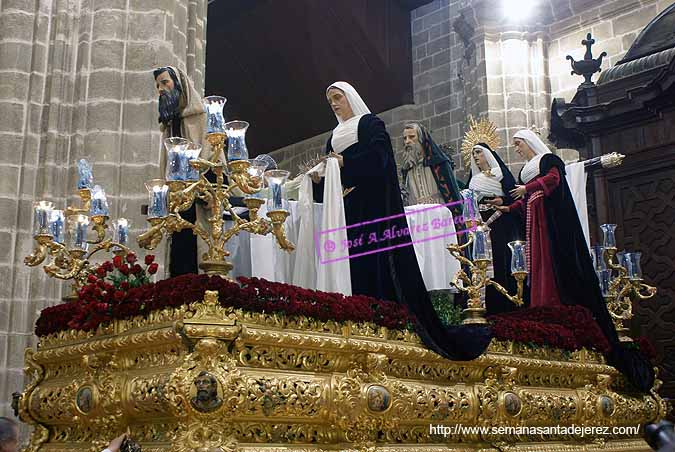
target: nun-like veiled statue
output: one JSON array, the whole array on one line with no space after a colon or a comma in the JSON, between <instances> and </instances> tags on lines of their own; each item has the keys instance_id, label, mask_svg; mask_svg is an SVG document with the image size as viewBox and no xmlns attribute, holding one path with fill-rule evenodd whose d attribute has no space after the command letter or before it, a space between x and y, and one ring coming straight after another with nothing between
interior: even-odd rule
<instances>
[{"instance_id":1,"label":"nun-like veiled statue","mask_svg":"<svg viewBox=\"0 0 675 452\"><path fill-rule=\"evenodd\" d=\"M514 145L518 154L527 160L519 175L520 183L510 193L516 201L508 206L499 206L498 210L520 213L526 220L527 257L530 286L530 306L535 307L541 306L582 305L589 309L610 343L611 349L607 361L623 372L636 387L646 391L653 385L654 374L650 364L634 350L624 348L621 344L605 303L586 243L571 192L565 177L565 164L559 157L552 153L539 137L531 130L521 130L514 135Z\"/></svg>"},{"instance_id":2,"label":"nun-like veiled statue","mask_svg":"<svg viewBox=\"0 0 675 452\"><path fill-rule=\"evenodd\" d=\"M489 208L480 212L483 221L487 221L495 211L494 206L510 205L513 201L510 193L515 187L515 179L499 156L486 143L478 143L473 147L471 155L471 177L469 183L469 188L481 193L483 197L481 203ZM511 293L517 293L517 283L511 274L510 264L511 256L507 244L512 241L523 239L522 224L519 217L515 215L501 215L490 224L490 232L494 273L494 279ZM496 290L492 285L486 289L486 308L489 315L515 310L517 306ZM526 296L526 302L530 299Z\"/></svg>"},{"instance_id":3,"label":"nun-like veiled statue","mask_svg":"<svg viewBox=\"0 0 675 452\"><path fill-rule=\"evenodd\" d=\"M407 227L397 174L397 169L390 138L381 119L371 113L355 89L349 83L337 82L328 87L326 94L327 100L336 116L338 123L326 145L326 153L338 159L342 184L349 193L343 199L348 238L352 240L362 237L366 238L357 253L371 253L350 259L350 269L352 293L370 296L381 299L397 301L406 305L418 320L418 334L429 348L450 359L473 359L484 351L490 340L489 328L477 326L444 327L437 315L429 298L414 252L409 235L402 235L374 243L368 243L368 239L374 232L379 238L386 237L386 231L403 230ZM323 180L313 175L315 200L321 202L323 197ZM354 227L349 227L363 222L372 222ZM387 220L373 222L383 218Z\"/></svg>"}]
</instances>

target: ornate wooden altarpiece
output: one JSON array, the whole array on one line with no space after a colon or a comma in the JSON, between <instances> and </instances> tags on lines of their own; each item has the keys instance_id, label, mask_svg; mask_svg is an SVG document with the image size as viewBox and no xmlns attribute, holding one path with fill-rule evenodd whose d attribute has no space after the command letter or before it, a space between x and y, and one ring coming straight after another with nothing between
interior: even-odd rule
<instances>
[{"instance_id":1,"label":"ornate wooden altarpiece","mask_svg":"<svg viewBox=\"0 0 675 452\"><path fill-rule=\"evenodd\" d=\"M647 302L635 304L631 328L633 336L646 335L655 344L659 356L660 376L665 381L660 394L675 399L675 32L675 5L671 5L644 28L623 59L613 67L602 72L596 84L583 83L570 103L555 98L552 108L550 140L560 147L576 148L585 159L611 152L619 152L626 155L623 165L611 170L596 170L589 182L589 204L592 234L599 231L598 224L617 223L619 246L629 250L642 252L643 273L649 283L658 286L657 296Z\"/></svg>"}]
</instances>

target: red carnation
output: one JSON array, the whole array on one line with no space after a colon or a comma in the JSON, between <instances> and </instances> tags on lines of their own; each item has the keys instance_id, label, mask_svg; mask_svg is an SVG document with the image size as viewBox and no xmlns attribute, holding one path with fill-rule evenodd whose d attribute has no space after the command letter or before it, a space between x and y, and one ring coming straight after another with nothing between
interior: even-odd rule
<instances>
[{"instance_id":1,"label":"red carnation","mask_svg":"<svg viewBox=\"0 0 675 452\"><path fill-rule=\"evenodd\" d=\"M106 276L107 272L105 268L103 266L99 266L96 270L96 274L100 277L102 278Z\"/></svg>"},{"instance_id":2,"label":"red carnation","mask_svg":"<svg viewBox=\"0 0 675 452\"><path fill-rule=\"evenodd\" d=\"M158 264L153 262L149 265L148 270L147 270L149 274L155 274L158 270Z\"/></svg>"},{"instance_id":3,"label":"red carnation","mask_svg":"<svg viewBox=\"0 0 675 452\"><path fill-rule=\"evenodd\" d=\"M118 255L113 258L113 263L114 267L119 269L123 264L122 257Z\"/></svg>"},{"instance_id":4,"label":"red carnation","mask_svg":"<svg viewBox=\"0 0 675 452\"><path fill-rule=\"evenodd\" d=\"M129 275L130 270L128 265L127 264L123 264L118 267L118 268L120 272L124 275Z\"/></svg>"},{"instance_id":5,"label":"red carnation","mask_svg":"<svg viewBox=\"0 0 675 452\"><path fill-rule=\"evenodd\" d=\"M119 302L123 300L125 296L125 292L118 290L117 292L116 290L114 296L115 300Z\"/></svg>"},{"instance_id":6,"label":"red carnation","mask_svg":"<svg viewBox=\"0 0 675 452\"><path fill-rule=\"evenodd\" d=\"M135 275L137 275L143 272L143 271L142 267L138 264L134 264L131 268L131 272Z\"/></svg>"},{"instance_id":7,"label":"red carnation","mask_svg":"<svg viewBox=\"0 0 675 452\"><path fill-rule=\"evenodd\" d=\"M107 261L102 264L106 271L110 272L114 270L114 267L112 262L111 261Z\"/></svg>"},{"instance_id":8,"label":"red carnation","mask_svg":"<svg viewBox=\"0 0 675 452\"><path fill-rule=\"evenodd\" d=\"M137 261L137 256L134 254L136 253L129 252L126 257L127 262L131 264L132 264Z\"/></svg>"},{"instance_id":9,"label":"red carnation","mask_svg":"<svg viewBox=\"0 0 675 452\"><path fill-rule=\"evenodd\" d=\"M145 258L145 264L148 265L152 264L154 262L155 256L153 255L146 255Z\"/></svg>"},{"instance_id":10,"label":"red carnation","mask_svg":"<svg viewBox=\"0 0 675 452\"><path fill-rule=\"evenodd\" d=\"M98 279L95 275L91 274L89 274L87 278L87 281L90 283L95 283L99 280Z\"/></svg>"},{"instance_id":11,"label":"red carnation","mask_svg":"<svg viewBox=\"0 0 675 452\"><path fill-rule=\"evenodd\" d=\"M120 288L124 290L129 290L130 286L128 282L126 281L122 281L120 284Z\"/></svg>"}]
</instances>

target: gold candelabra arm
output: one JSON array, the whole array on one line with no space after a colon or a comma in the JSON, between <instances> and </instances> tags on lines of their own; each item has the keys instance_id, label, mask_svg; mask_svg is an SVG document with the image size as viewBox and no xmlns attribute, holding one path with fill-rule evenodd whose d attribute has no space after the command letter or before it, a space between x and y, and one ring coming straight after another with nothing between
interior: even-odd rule
<instances>
[{"instance_id":1,"label":"gold candelabra arm","mask_svg":"<svg viewBox=\"0 0 675 452\"><path fill-rule=\"evenodd\" d=\"M453 287L459 290L464 292L468 292L467 287L472 283L468 276L464 270L460 269L455 275L452 280L450 284ZM464 284L460 285L460 280Z\"/></svg>"},{"instance_id":2,"label":"gold candelabra arm","mask_svg":"<svg viewBox=\"0 0 675 452\"><path fill-rule=\"evenodd\" d=\"M92 223L92 228L96 233L96 238L93 240L88 240L87 243L93 244L97 244L104 241L107 228L108 228L107 221L109 216L101 215L95 215L91 217Z\"/></svg>"},{"instance_id":3,"label":"gold candelabra arm","mask_svg":"<svg viewBox=\"0 0 675 452\"><path fill-rule=\"evenodd\" d=\"M164 218L151 218L147 220L151 224L151 228L147 231L141 234L137 238L137 242L140 247L146 249L150 250L154 250L161 241L163 237L164 233Z\"/></svg>"},{"instance_id":4,"label":"gold candelabra arm","mask_svg":"<svg viewBox=\"0 0 675 452\"><path fill-rule=\"evenodd\" d=\"M125 256L131 251L127 246L114 242L110 238L98 244L90 251L86 257L87 260L91 260L92 256L100 251L105 251L107 252L114 248L118 248L113 253L119 254Z\"/></svg>"},{"instance_id":5,"label":"gold candelabra arm","mask_svg":"<svg viewBox=\"0 0 675 452\"><path fill-rule=\"evenodd\" d=\"M225 141L227 137L225 133L209 133L206 137L208 143L211 145L212 151L209 161L215 163L220 162L220 157L223 152L225 145Z\"/></svg>"},{"instance_id":6,"label":"gold candelabra arm","mask_svg":"<svg viewBox=\"0 0 675 452\"><path fill-rule=\"evenodd\" d=\"M519 306L523 306L523 291L524 281L526 277L527 273L525 272L517 272L513 274L513 275L517 282L517 293L514 297L508 293L508 290L495 281L491 279L487 279L486 285L492 285L499 292L507 298L511 302Z\"/></svg>"},{"instance_id":7,"label":"gold candelabra arm","mask_svg":"<svg viewBox=\"0 0 675 452\"><path fill-rule=\"evenodd\" d=\"M36 266L42 263L48 255L48 251L51 251L53 248L55 243L51 235L47 234L40 234L35 237L36 245L32 253L24 258L24 264L30 266Z\"/></svg>"},{"instance_id":8,"label":"gold candelabra arm","mask_svg":"<svg viewBox=\"0 0 675 452\"><path fill-rule=\"evenodd\" d=\"M247 222L241 225L240 229L254 234L261 235L266 235L271 232L273 232L273 227L272 223L268 220L258 216L255 220Z\"/></svg>"},{"instance_id":9,"label":"gold candelabra arm","mask_svg":"<svg viewBox=\"0 0 675 452\"><path fill-rule=\"evenodd\" d=\"M604 249L603 256L606 264L610 269L615 270L619 272L619 277L625 277L627 274L627 269L621 265L614 262L614 258L617 253L617 248L613 247L608 247Z\"/></svg>"},{"instance_id":10,"label":"gold candelabra arm","mask_svg":"<svg viewBox=\"0 0 675 452\"><path fill-rule=\"evenodd\" d=\"M89 267L89 263L86 259L82 259L83 255L71 255L72 249L68 259L58 259L54 262L44 267L44 271L51 277L64 280L74 279L79 287L82 283L82 279L77 276L87 273L82 271Z\"/></svg>"},{"instance_id":11,"label":"gold candelabra arm","mask_svg":"<svg viewBox=\"0 0 675 452\"><path fill-rule=\"evenodd\" d=\"M632 281L634 289L634 293L636 297L640 300L645 300L654 297L657 291L656 287L648 285L644 283L639 280ZM646 292L643 294L642 292Z\"/></svg>"},{"instance_id":12,"label":"gold candelabra arm","mask_svg":"<svg viewBox=\"0 0 675 452\"><path fill-rule=\"evenodd\" d=\"M246 160L236 160L229 163L230 173L229 177L230 185L230 189L237 188L246 194L253 194L258 192L262 187L262 179L258 177L252 177L248 172L248 168L250 167L250 163Z\"/></svg>"},{"instance_id":13,"label":"gold candelabra arm","mask_svg":"<svg viewBox=\"0 0 675 452\"><path fill-rule=\"evenodd\" d=\"M285 210L273 210L266 213L272 222L272 232L276 239L280 247L288 252L291 252L295 250L295 245L286 238L285 231L283 227L285 221L289 214L289 212Z\"/></svg>"}]
</instances>

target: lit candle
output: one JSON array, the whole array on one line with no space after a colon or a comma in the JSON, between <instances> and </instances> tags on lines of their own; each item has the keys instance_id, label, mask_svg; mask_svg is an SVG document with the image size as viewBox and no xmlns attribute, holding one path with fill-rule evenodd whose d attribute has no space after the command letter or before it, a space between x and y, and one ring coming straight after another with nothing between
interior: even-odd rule
<instances>
[{"instance_id":1,"label":"lit candle","mask_svg":"<svg viewBox=\"0 0 675 452\"><path fill-rule=\"evenodd\" d=\"M93 175L90 163L85 159L80 159L77 164L78 168L78 189L91 189L93 185Z\"/></svg>"},{"instance_id":2,"label":"lit candle","mask_svg":"<svg viewBox=\"0 0 675 452\"><path fill-rule=\"evenodd\" d=\"M167 153L166 180L173 181L185 180L187 169L187 157L185 150L189 142L188 140L178 137L170 137L163 140Z\"/></svg>"},{"instance_id":3,"label":"lit candle","mask_svg":"<svg viewBox=\"0 0 675 452\"><path fill-rule=\"evenodd\" d=\"M490 230L486 226L480 225L473 233L474 237L473 246L472 252L474 260L483 259L489 259L490 257L488 247L488 235Z\"/></svg>"},{"instance_id":4,"label":"lit candle","mask_svg":"<svg viewBox=\"0 0 675 452\"><path fill-rule=\"evenodd\" d=\"M44 234L49 234L49 223L50 215L54 207L52 202L46 201L39 201L34 203L34 212L33 235Z\"/></svg>"},{"instance_id":5,"label":"lit candle","mask_svg":"<svg viewBox=\"0 0 675 452\"><path fill-rule=\"evenodd\" d=\"M270 210L280 210L284 208L283 203L283 198L282 185L287 180L290 173L284 170L269 170L263 173L269 187L272 198L272 204Z\"/></svg>"},{"instance_id":6,"label":"lit candle","mask_svg":"<svg viewBox=\"0 0 675 452\"><path fill-rule=\"evenodd\" d=\"M70 248L76 249L87 250L88 246L87 241L87 231L89 223L89 217L81 214L77 214L68 216L68 224L70 244Z\"/></svg>"},{"instance_id":7,"label":"lit candle","mask_svg":"<svg viewBox=\"0 0 675 452\"><path fill-rule=\"evenodd\" d=\"M63 210L52 210L50 215L49 224L49 229L54 241L63 244L65 240L64 238L65 234L65 218Z\"/></svg>"},{"instance_id":8,"label":"lit candle","mask_svg":"<svg viewBox=\"0 0 675 452\"><path fill-rule=\"evenodd\" d=\"M227 141L228 161L248 159L248 152L245 139L246 132L249 125L249 123L245 121L229 121L225 126L227 137Z\"/></svg>"},{"instance_id":9,"label":"lit candle","mask_svg":"<svg viewBox=\"0 0 675 452\"><path fill-rule=\"evenodd\" d=\"M114 232L114 241L122 245L128 245L128 237L130 222L124 218L120 218L113 222Z\"/></svg>"},{"instance_id":10,"label":"lit candle","mask_svg":"<svg viewBox=\"0 0 675 452\"><path fill-rule=\"evenodd\" d=\"M191 181L198 181L200 173L198 169L189 164L191 160L198 159L200 155L202 147L194 143L190 142L187 145L184 151L185 156L184 161L185 170L184 176L184 180Z\"/></svg>"},{"instance_id":11,"label":"lit candle","mask_svg":"<svg viewBox=\"0 0 675 452\"><path fill-rule=\"evenodd\" d=\"M104 189L100 185L95 185L91 191L91 195L90 214L92 216L99 216L97 215L108 216L109 214L109 210L107 200Z\"/></svg>"},{"instance_id":12,"label":"lit candle","mask_svg":"<svg viewBox=\"0 0 675 452\"><path fill-rule=\"evenodd\" d=\"M512 252L511 265L511 270L512 274L519 272L527 272L526 251L526 241L513 241L508 243L508 245Z\"/></svg>"},{"instance_id":13,"label":"lit candle","mask_svg":"<svg viewBox=\"0 0 675 452\"><path fill-rule=\"evenodd\" d=\"M168 216L168 205L167 200L168 186L164 184L164 180L160 179L154 179L145 184L149 194L148 218L162 218Z\"/></svg>"},{"instance_id":14,"label":"lit candle","mask_svg":"<svg viewBox=\"0 0 675 452\"><path fill-rule=\"evenodd\" d=\"M207 133L223 133L225 130L224 126L225 122L223 114L223 109L226 102L226 98L218 96L208 96L203 99L203 101L207 115Z\"/></svg>"},{"instance_id":15,"label":"lit candle","mask_svg":"<svg viewBox=\"0 0 675 452\"><path fill-rule=\"evenodd\" d=\"M604 236L603 245L606 248L616 248L615 230L617 225L615 224L602 224L601 227Z\"/></svg>"}]
</instances>

